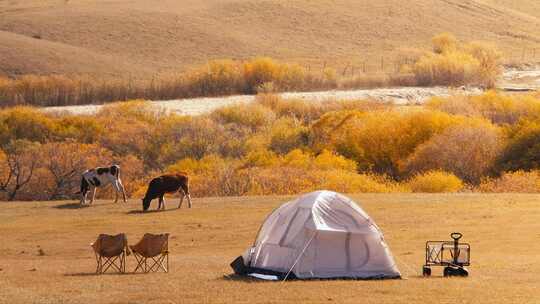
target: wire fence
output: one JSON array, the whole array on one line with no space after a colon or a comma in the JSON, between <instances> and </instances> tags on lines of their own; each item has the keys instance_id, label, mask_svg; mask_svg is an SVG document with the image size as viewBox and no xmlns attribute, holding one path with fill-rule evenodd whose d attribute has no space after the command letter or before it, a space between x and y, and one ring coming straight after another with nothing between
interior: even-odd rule
<instances>
[{"instance_id":1,"label":"wire fence","mask_svg":"<svg viewBox=\"0 0 540 304\"><path fill-rule=\"evenodd\" d=\"M518 50L508 51L504 56L503 62L507 63L540 63L540 47L537 48L525 48Z\"/></svg>"},{"instance_id":2,"label":"wire fence","mask_svg":"<svg viewBox=\"0 0 540 304\"><path fill-rule=\"evenodd\" d=\"M344 77L361 75L366 74L373 74L392 73L399 72L402 66L415 63L413 59L403 59L405 58L396 59L384 56L381 56L374 60L358 61L352 61L339 64L334 63L330 64L325 61L318 63L303 64L308 72L320 73L324 73L329 70L333 70L338 77Z\"/></svg>"},{"instance_id":3,"label":"wire fence","mask_svg":"<svg viewBox=\"0 0 540 304\"><path fill-rule=\"evenodd\" d=\"M330 68L340 77L351 77L369 74L399 73L405 65L412 66L416 60L412 58L385 56L380 56L370 60L357 60L338 64L334 63L331 64L326 61L316 63L304 64L305 68L310 72L318 72L323 73ZM540 47L536 48L525 48L517 50L505 51L502 56L502 64L540 64Z\"/></svg>"}]
</instances>

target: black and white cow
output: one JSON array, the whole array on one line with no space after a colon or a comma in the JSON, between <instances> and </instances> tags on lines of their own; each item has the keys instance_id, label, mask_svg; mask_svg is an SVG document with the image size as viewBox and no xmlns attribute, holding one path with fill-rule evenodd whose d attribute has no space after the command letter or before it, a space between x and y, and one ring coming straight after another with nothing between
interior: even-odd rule
<instances>
[{"instance_id":1,"label":"black and white cow","mask_svg":"<svg viewBox=\"0 0 540 304\"><path fill-rule=\"evenodd\" d=\"M95 198L96 188L104 186L111 184L115 189L115 204L118 200L118 193L122 190L123 197L123 201L126 202L126 196L124 188L120 178L120 167L117 165L113 165L109 167L99 167L87 170L82 173L81 185L80 190L81 198L80 203L81 205L86 204L86 197L89 191L92 191L92 196L89 204L92 204Z\"/></svg>"}]
</instances>

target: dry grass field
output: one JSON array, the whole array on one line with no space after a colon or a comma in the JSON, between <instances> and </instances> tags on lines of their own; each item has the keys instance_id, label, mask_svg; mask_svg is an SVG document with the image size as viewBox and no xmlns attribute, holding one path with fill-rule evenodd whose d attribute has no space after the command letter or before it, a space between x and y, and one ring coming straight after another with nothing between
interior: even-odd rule
<instances>
[{"instance_id":1,"label":"dry grass field","mask_svg":"<svg viewBox=\"0 0 540 304\"><path fill-rule=\"evenodd\" d=\"M324 62L341 70L349 62L359 67L362 62L368 62L368 69L378 69L383 55L388 69L395 68L391 63L402 47L429 47L431 36L449 30L465 41L482 39L496 43L505 52L505 58L531 61L532 50L540 45L540 6L536 0L413 0L404 5L402 0L354 0L322 1L234 0L180 1L164 0L0 0L0 75L71 73L121 77L151 78L155 73L177 71L218 58L243 59L258 56L268 56L278 59L312 65L312 69L321 69ZM522 58L522 49L527 49L526 58Z\"/></svg>"},{"instance_id":2,"label":"dry grass field","mask_svg":"<svg viewBox=\"0 0 540 304\"><path fill-rule=\"evenodd\" d=\"M352 195L380 226L406 280L368 281L325 281L263 282L232 277L228 264L251 244L265 215L290 197L195 198L193 209L172 209L175 204L170 198L167 205L172 210L139 214L140 201L131 200L127 205L115 205L108 201L98 201L91 207L80 209L71 201L55 202L23 202L1 203L0 222L0 303L278 303L540 303L540 208L540 196L525 194L364 194ZM167 274L94 275L95 261L89 245L101 232L106 233L126 232L130 242L134 243L146 232L171 232L171 271ZM420 277L425 242L430 239L446 239L451 231L461 231L472 246L471 277L443 279L437 270L432 278ZM128 257L128 269L135 266L133 257ZM40 248L45 255L38 255Z\"/></svg>"}]
</instances>

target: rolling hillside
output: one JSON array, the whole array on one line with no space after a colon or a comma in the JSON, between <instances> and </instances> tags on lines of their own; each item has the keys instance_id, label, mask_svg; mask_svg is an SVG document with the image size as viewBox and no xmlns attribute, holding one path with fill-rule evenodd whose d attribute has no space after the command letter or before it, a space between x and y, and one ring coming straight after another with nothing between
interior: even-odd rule
<instances>
[{"instance_id":1,"label":"rolling hillside","mask_svg":"<svg viewBox=\"0 0 540 304\"><path fill-rule=\"evenodd\" d=\"M0 0L0 74L11 75L30 73L76 73L147 78L156 73L176 71L217 58L247 58L255 56L270 56L279 59L321 66L325 60L330 65L343 65L347 62L359 63L364 61L379 62L382 55L390 62L401 47L420 47L429 45L432 35L449 30L464 40L481 39L494 42L508 54L519 54L523 48L540 48L540 4L534 0L412 0L405 6L401 0L361 1L355 0L285 1L231 0L183 1L159 0Z\"/></svg>"}]
</instances>

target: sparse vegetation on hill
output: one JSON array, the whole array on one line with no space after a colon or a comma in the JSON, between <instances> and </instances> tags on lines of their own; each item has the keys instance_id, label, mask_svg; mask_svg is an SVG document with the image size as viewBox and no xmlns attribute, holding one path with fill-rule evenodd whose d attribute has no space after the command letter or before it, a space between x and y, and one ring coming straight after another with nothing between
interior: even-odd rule
<instances>
[{"instance_id":1,"label":"sparse vegetation on hill","mask_svg":"<svg viewBox=\"0 0 540 304\"><path fill-rule=\"evenodd\" d=\"M507 60L525 62L540 59L540 53L536 50L540 36L538 31L540 6L535 0L512 0L454 1L410 0L404 6L402 0L359 1L355 0L325 1L232 0L178 1L146 0L116 0L104 1L14 0L0 2L0 74L12 77L28 74L45 75L57 74L72 75L86 74L98 78L110 78L150 80L156 74L183 71L211 60L226 58L245 60L257 55L269 56L282 61L294 60L304 66L310 66L312 71L321 71L324 66L334 68L339 76L345 72L386 73L395 71L394 61L398 58L402 47L428 48L430 37L444 31L454 31L462 41L484 40L498 44Z\"/></svg>"},{"instance_id":2,"label":"sparse vegetation on hill","mask_svg":"<svg viewBox=\"0 0 540 304\"><path fill-rule=\"evenodd\" d=\"M113 162L121 165L128 193L133 196L142 196L148 179L163 172L186 171L192 176L194 196L290 194L324 188L345 192L417 192L458 191L462 189L497 192L517 189L540 190L529 182L524 183L526 174L520 171L540 170L540 163L536 157L538 142L536 118L540 116L540 100L536 95L523 96L505 95L489 92L480 96L458 96L432 99L425 108L406 109L369 101L319 103L294 100L284 100L274 95L259 95L253 104L221 108L207 115L193 117L157 112L145 101L134 101L107 105L95 115L83 116L44 113L30 107L17 107L0 110L0 194L3 199L55 199L71 197L76 193L80 170ZM511 186L513 180L524 186Z\"/></svg>"}]
</instances>

